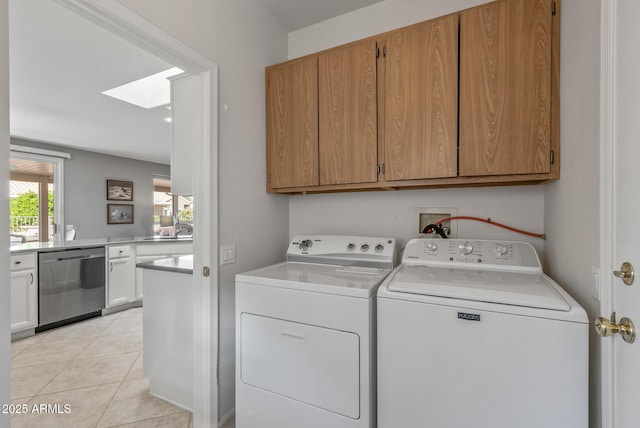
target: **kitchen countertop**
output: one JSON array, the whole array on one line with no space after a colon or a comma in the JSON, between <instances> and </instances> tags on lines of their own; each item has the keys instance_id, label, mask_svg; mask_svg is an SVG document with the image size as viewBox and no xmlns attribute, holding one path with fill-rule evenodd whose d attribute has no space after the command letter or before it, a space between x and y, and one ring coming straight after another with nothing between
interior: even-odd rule
<instances>
[{"instance_id":1,"label":"kitchen countertop","mask_svg":"<svg viewBox=\"0 0 640 428\"><path fill-rule=\"evenodd\" d=\"M139 268L165 271L178 273L193 274L193 255L185 255L181 256L176 256L168 258L138 263L135 267Z\"/></svg>"},{"instance_id":2,"label":"kitchen countertop","mask_svg":"<svg viewBox=\"0 0 640 428\"><path fill-rule=\"evenodd\" d=\"M167 243L192 242L192 237L170 238L169 237L161 238L144 236L140 237L123 237L86 239L61 242L33 242L10 246L10 250L11 254L15 254L27 252L42 252L73 249L78 248L96 247L115 244L148 244Z\"/></svg>"}]
</instances>

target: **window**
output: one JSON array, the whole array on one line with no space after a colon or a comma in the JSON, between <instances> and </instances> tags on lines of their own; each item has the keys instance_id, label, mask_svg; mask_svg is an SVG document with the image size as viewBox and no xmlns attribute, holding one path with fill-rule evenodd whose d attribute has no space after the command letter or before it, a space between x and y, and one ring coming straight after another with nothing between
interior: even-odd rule
<instances>
[{"instance_id":1,"label":"window","mask_svg":"<svg viewBox=\"0 0 640 428\"><path fill-rule=\"evenodd\" d=\"M171 195L170 178L165 176L154 176L154 235L174 235L174 233L183 234L192 234L193 218L193 196ZM175 227L176 222L188 226L181 229Z\"/></svg>"}]
</instances>

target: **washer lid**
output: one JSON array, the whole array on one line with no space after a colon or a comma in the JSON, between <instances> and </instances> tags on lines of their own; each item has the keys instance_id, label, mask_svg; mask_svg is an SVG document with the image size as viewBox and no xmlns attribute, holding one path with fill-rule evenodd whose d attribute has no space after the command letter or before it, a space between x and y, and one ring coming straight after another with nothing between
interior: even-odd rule
<instances>
[{"instance_id":1,"label":"washer lid","mask_svg":"<svg viewBox=\"0 0 640 428\"><path fill-rule=\"evenodd\" d=\"M404 265L389 284L387 289L397 292L485 302L562 311L568 311L572 308L546 277L538 273L524 273L467 269L457 269Z\"/></svg>"}]
</instances>

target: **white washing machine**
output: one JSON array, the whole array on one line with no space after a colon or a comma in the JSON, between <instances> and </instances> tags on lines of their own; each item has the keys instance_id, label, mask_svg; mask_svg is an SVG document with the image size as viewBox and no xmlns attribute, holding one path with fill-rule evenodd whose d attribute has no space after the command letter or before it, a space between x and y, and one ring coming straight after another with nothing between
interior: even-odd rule
<instances>
[{"instance_id":1,"label":"white washing machine","mask_svg":"<svg viewBox=\"0 0 640 428\"><path fill-rule=\"evenodd\" d=\"M286 262L236 275L236 427L283 428L375 428L375 294L379 285L393 269L395 257L395 239L353 236L298 236L289 244Z\"/></svg>"},{"instance_id":2,"label":"white washing machine","mask_svg":"<svg viewBox=\"0 0 640 428\"><path fill-rule=\"evenodd\" d=\"M588 426L588 318L582 307L556 283L543 273L535 249L528 243L478 240L452 240L414 239L407 244L401 263L379 288L377 298L378 324L378 428L408 428L427 427L450 428L474 427L479 428L583 428Z\"/></svg>"}]
</instances>

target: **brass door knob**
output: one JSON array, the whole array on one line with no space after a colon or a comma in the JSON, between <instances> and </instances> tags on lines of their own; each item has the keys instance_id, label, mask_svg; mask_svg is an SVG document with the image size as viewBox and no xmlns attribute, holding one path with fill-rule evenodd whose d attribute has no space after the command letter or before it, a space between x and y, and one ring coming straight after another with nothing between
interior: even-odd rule
<instances>
[{"instance_id":1,"label":"brass door knob","mask_svg":"<svg viewBox=\"0 0 640 428\"><path fill-rule=\"evenodd\" d=\"M603 317L600 317L595 320L595 329L598 335L602 337L607 337L619 333L625 342L630 343L634 343L636 334L634 324L629 318L623 317L620 321L620 323L616 323L615 316L615 311L611 316L611 321Z\"/></svg>"},{"instance_id":2,"label":"brass door knob","mask_svg":"<svg viewBox=\"0 0 640 428\"><path fill-rule=\"evenodd\" d=\"M613 272L614 276L621 278L626 285L632 285L634 281L635 274L633 266L629 262L624 262L621 266L620 270Z\"/></svg>"}]
</instances>

